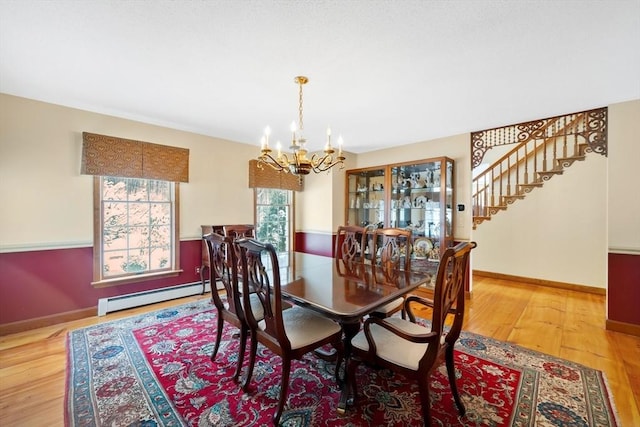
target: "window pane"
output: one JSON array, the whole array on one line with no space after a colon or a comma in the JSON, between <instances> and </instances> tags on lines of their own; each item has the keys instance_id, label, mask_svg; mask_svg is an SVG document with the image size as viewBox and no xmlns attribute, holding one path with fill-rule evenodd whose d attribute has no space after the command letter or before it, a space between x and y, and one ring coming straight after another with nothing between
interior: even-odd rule
<instances>
[{"instance_id":1,"label":"window pane","mask_svg":"<svg viewBox=\"0 0 640 427\"><path fill-rule=\"evenodd\" d=\"M108 278L155 271L173 269L174 249L175 245L173 232L174 226L173 218L174 214L173 183L154 180L106 177L101 179L102 199L102 278Z\"/></svg>"},{"instance_id":2,"label":"window pane","mask_svg":"<svg viewBox=\"0 0 640 427\"><path fill-rule=\"evenodd\" d=\"M127 196L126 179L124 178L105 177L102 181L103 182L102 189L103 190L102 195L102 200L116 200L127 201Z\"/></svg>"},{"instance_id":3,"label":"window pane","mask_svg":"<svg viewBox=\"0 0 640 427\"><path fill-rule=\"evenodd\" d=\"M136 226L145 225L149 224L150 219L149 216L149 203L130 203L128 208L129 210L128 214L129 222L129 226Z\"/></svg>"},{"instance_id":4,"label":"window pane","mask_svg":"<svg viewBox=\"0 0 640 427\"><path fill-rule=\"evenodd\" d=\"M169 265L171 257L171 249L168 245L163 247L158 247L153 249L153 256L150 257L151 264L150 267L152 269L164 269Z\"/></svg>"},{"instance_id":5,"label":"window pane","mask_svg":"<svg viewBox=\"0 0 640 427\"><path fill-rule=\"evenodd\" d=\"M170 203L153 203L150 207L151 211L150 212L151 224L166 225L171 224L171 207Z\"/></svg>"},{"instance_id":6,"label":"window pane","mask_svg":"<svg viewBox=\"0 0 640 427\"><path fill-rule=\"evenodd\" d=\"M290 252L291 244L291 230L290 226L291 222L291 215L292 191L288 190L271 189L257 188L256 193L256 238L261 241L265 241L273 244L279 253Z\"/></svg>"},{"instance_id":7,"label":"window pane","mask_svg":"<svg viewBox=\"0 0 640 427\"><path fill-rule=\"evenodd\" d=\"M171 192L170 183L165 181L161 181L149 180L149 187L150 188L149 199L152 201L168 201L172 198L170 197Z\"/></svg>"}]
</instances>

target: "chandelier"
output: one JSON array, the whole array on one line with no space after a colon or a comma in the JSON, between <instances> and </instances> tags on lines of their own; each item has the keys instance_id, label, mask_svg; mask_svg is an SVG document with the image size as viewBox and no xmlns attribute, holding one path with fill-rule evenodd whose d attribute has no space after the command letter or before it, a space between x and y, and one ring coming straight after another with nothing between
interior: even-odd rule
<instances>
[{"instance_id":1,"label":"chandelier","mask_svg":"<svg viewBox=\"0 0 640 427\"><path fill-rule=\"evenodd\" d=\"M304 76L298 76L293 80L299 85L299 124L297 128L294 120L291 125L292 139L289 154L282 152L280 140L276 144L277 154L275 158L272 154L273 150L269 146L269 138L271 131L269 127L265 128L265 133L261 141L261 154L258 158L258 165L261 169L265 164L278 171L282 171L296 175L308 175L311 171L318 173L326 171L339 163L343 169L345 158L342 151L342 136L338 140L338 152L336 157L334 158L335 151L331 143L331 129L327 128L327 138L323 153L312 154L311 158L307 158L306 140L303 134L303 91L302 86L308 82L308 78Z\"/></svg>"}]
</instances>

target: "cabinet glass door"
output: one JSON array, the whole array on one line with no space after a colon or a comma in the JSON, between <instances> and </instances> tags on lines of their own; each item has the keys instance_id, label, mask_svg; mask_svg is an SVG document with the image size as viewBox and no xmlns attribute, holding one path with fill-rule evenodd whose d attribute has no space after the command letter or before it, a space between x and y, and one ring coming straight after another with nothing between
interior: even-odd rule
<instances>
[{"instance_id":1,"label":"cabinet glass door","mask_svg":"<svg viewBox=\"0 0 640 427\"><path fill-rule=\"evenodd\" d=\"M452 242L452 220L453 186L452 182L453 172L453 161L445 158L439 158L432 161L428 161L395 165L391 167L391 189L389 222L391 227L411 229L413 233L415 257L438 260L440 256L441 246L448 247Z\"/></svg>"},{"instance_id":2,"label":"cabinet glass door","mask_svg":"<svg viewBox=\"0 0 640 427\"><path fill-rule=\"evenodd\" d=\"M371 224L378 224L381 228L385 223L385 168L377 168L375 169L365 169L348 171L347 182L347 224L365 226Z\"/></svg>"},{"instance_id":3,"label":"cabinet glass door","mask_svg":"<svg viewBox=\"0 0 640 427\"><path fill-rule=\"evenodd\" d=\"M443 188L445 196L444 201L445 216L444 221L444 232L442 238L443 244L445 248L454 245L453 228L453 206L454 202L453 197L454 191L453 186L454 168L454 164L453 160L447 158L444 162L445 174L445 179L443 183Z\"/></svg>"}]
</instances>

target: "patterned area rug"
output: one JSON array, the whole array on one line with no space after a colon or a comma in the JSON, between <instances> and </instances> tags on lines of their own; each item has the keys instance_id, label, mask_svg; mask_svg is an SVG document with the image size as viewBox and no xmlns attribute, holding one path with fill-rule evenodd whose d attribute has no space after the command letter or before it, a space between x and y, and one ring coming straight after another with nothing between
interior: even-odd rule
<instances>
[{"instance_id":1,"label":"patterned area rug","mask_svg":"<svg viewBox=\"0 0 640 427\"><path fill-rule=\"evenodd\" d=\"M215 337L215 311L208 300L198 302L76 330L69 333L66 404L66 426L252 426L271 424L279 393L280 358L260 345L250 393L245 393L231 380L236 364L237 341L235 328L226 327L216 362L209 360ZM432 377L432 412L436 426L616 426L615 413L602 372L475 334L464 333L456 348L456 363L459 390L467 411L466 417L459 417L451 395L444 366L436 370ZM292 364L289 395L281 421L285 426L405 426L422 425L418 388L415 384L386 370L376 370L361 365L357 376L360 394L355 406L349 408L346 416L337 415L336 408L340 392L333 378L334 365L310 355Z\"/></svg>"}]
</instances>

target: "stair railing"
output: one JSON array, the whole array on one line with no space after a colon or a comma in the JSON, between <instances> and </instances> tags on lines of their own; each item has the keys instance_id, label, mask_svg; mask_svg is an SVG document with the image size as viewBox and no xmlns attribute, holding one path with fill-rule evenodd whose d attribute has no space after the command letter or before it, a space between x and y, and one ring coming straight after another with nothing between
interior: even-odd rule
<instances>
[{"instance_id":1,"label":"stair railing","mask_svg":"<svg viewBox=\"0 0 640 427\"><path fill-rule=\"evenodd\" d=\"M524 198L524 194L531 191L553 176L562 173L562 169L577 159L583 158L585 152L594 151L606 155L606 108L604 108L505 127L472 133L473 157L474 166L478 165L487 150L500 145L517 143L516 146L473 179L472 211L474 218L474 226L501 210L518 199Z\"/></svg>"}]
</instances>

